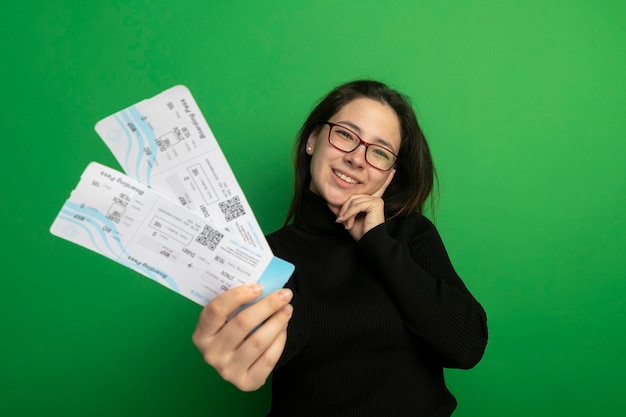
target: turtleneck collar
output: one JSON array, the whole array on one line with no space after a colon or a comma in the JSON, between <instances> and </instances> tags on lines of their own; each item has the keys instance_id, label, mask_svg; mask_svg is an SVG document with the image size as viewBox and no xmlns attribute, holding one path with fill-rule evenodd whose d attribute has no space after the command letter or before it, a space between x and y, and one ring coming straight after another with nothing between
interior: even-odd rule
<instances>
[{"instance_id":1,"label":"turtleneck collar","mask_svg":"<svg viewBox=\"0 0 626 417\"><path fill-rule=\"evenodd\" d=\"M340 223L336 223L336 216L330 209L326 201L320 196L314 193L307 188L303 193L302 202L299 210L296 214L294 224L303 230L310 233L336 239L353 239Z\"/></svg>"}]
</instances>

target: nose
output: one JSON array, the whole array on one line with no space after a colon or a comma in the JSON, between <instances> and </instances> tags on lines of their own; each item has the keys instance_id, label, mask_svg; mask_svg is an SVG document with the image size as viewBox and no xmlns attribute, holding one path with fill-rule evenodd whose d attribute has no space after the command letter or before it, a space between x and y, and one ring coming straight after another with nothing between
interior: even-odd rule
<instances>
[{"instance_id":1,"label":"nose","mask_svg":"<svg viewBox=\"0 0 626 417\"><path fill-rule=\"evenodd\" d=\"M365 157L366 151L366 145L362 142L356 149L351 152L345 153L344 159L350 164L356 167L363 167L366 163Z\"/></svg>"}]
</instances>

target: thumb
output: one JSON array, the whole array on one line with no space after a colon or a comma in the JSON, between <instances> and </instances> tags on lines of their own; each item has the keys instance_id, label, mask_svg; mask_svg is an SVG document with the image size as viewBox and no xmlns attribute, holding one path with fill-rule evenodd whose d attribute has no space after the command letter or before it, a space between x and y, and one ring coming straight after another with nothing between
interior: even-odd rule
<instances>
[{"instance_id":1,"label":"thumb","mask_svg":"<svg viewBox=\"0 0 626 417\"><path fill-rule=\"evenodd\" d=\"M389 185L392 181L395 175L396 171L394 168L390 173L388 177L382 186L372 194L372 196L377 198L381 198Z\"/></svg>"}]
</instances>

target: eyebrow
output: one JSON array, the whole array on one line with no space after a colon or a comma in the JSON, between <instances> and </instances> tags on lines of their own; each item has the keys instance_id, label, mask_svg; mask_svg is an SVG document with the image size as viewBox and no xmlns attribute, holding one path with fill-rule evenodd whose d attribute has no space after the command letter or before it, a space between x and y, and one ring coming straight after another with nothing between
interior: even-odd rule
<instances>
[{"instance_id":1,"label":"eyebrow","mask_svg":"<svg viewBox=\"0 0 626 417\"><path fill-rule=\"evenodd\" d=\"M362 131L359 126L350 121L346 120L341 120L343 121L334 122L338 124L343 124L348 126L359 134L361 135ZM380 145L383 145L394 152L397 152L391 144L387 141L381 138L377 137L376 139L375 137L375 142Z\"/></svg>"}]
</instances>

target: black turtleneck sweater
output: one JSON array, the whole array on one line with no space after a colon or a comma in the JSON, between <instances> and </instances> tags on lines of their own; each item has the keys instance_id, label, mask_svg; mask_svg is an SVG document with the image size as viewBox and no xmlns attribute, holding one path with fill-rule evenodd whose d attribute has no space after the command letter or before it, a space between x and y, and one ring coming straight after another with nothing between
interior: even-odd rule
<instances>
[{"instance_id":1,"label":"black turtleneck sweater","mask_svg":"<svg viewBox=\"0 0 626 417\"><path fill-rule=\"evenodd\" d=\"M296 270L286 285L294 291L294 313L289 325L285 349L272 377L272 404L269 417L343 416L450 416L456 406L456 400L445 386L443 367L469 369L482 358L487 341L486 315L454 270L438 233L431 221L419 214L389 220L366 233L357 243L339 223L323 199L307 191L294 223L268 235L268 241L275 255L293 263Z\"/></svg>"}]
</instances>

